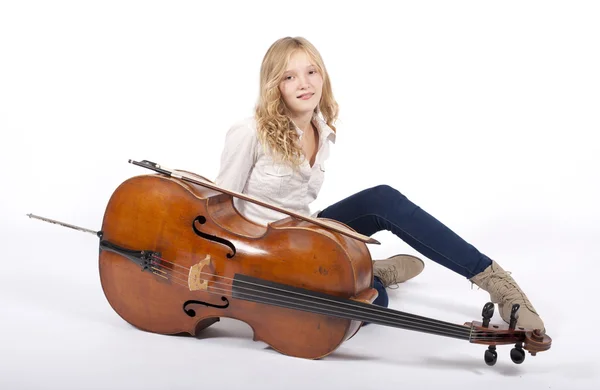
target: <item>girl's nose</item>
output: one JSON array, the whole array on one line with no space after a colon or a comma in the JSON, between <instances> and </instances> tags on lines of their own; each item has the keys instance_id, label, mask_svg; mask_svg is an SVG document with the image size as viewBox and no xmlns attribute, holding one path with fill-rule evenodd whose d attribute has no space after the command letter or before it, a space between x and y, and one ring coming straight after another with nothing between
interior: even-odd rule
<instances>
[{"instance_id":1,"label":"girl's nose","mask_svg":"<svg viewBox=\"0 0 600 390\"><path fill-rule=\"evenodd\" d=\"M299 79L300 83L300 89L304 89L308 88L309 84L308 85L308 80L304 78L300 78L302 79Z\"/></svg>"}]
</instances>

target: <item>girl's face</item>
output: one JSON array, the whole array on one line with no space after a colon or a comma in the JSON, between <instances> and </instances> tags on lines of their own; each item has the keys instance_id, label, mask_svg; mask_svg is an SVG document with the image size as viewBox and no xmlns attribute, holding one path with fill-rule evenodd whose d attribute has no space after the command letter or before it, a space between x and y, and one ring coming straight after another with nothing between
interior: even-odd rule
<instances>
[{"instance_id":1,"label":"girl's face","mask_svg":"<svg viewBox=\"0 0 600 390\"><path fill-rule=\"evenodd\" d=\"M320 102L322 91L323 79L317 68L311 61L309 56L302 50L296 50L292 55L284 73L283 78L279 86L282 97L286 105L294 117L307 115L311 115Z\"/></svg>"}]
</instances>

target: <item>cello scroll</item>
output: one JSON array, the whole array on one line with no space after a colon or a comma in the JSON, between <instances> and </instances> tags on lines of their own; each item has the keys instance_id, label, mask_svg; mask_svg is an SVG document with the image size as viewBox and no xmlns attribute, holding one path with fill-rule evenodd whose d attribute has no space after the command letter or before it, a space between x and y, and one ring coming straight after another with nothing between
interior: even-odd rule
<instances>
[{"instance_id":1,"label":"cello scroll","mask_svg":"<svg viewBox=\"0 0 600 390\"><path fill-rule=\"evenodd\" d=\"M521 364L525 359L525 351L529 352L533 357L539 352L548 351L551 347L552 339L540 329L527 329L509 324L490 324L489 321L493 314L493 303L489 302L484 306L483 313L483 322L476 321L464 323L471 328L471 334L469 340L471 343L487 345L489 346L484 355L485 363L491 366L496 365L497 357L496 346L513 344L516 346L511 349L510 356L512 361L516 364ZM515 304L512 309L513 317L517 319L518 313L519 305Z\"/></svg>"}]
</instances>

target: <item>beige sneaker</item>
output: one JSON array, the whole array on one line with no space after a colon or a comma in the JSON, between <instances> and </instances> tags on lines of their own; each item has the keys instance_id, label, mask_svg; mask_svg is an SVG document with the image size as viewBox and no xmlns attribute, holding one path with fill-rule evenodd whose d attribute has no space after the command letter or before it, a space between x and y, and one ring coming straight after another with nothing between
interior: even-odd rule
<instances>
[{"instance_id":1,"label":"beige sneaker","mask_svg":"<svg viewBox=\"0 0 600 390\"><path fill-rule=\"evenodd\" d=\"M505 322L510 323L510 317L512 305L516 303L520 304L520 308L518 314L517 326L532 329L538 329L545 331L544 324L532 304L513 278L493 260L491 265L482 272L470 279L475 284L489 293L493 303L497 303L500 311L501 317Z\"/></svg>"},{"instance_id":2,"label":"beige sneaker","mask_svg":"<svg viewBox=\"0 0 600 390\"><path fill-rule=\"evenodd\" d=\"M396 255L386 259L373 261L373 274L381 280L385 287L396 285L396 289L398 283L402 283L420 274L424 268L424 262L420 259L414 256L408 255Z\"/></svg>"}]
</instances>

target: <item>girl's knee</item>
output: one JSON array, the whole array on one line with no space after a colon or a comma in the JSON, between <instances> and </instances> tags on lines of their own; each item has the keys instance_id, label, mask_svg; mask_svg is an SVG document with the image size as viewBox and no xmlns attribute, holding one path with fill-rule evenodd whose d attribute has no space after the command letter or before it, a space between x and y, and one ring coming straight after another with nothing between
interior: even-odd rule
<instances>
[{"instance_id":1,"label":"girl's knee","mask_svg":"<svg viewBox=\"0 0 600 390\"><path fill-rule=\"evenodd\" d=\"M371 189L378 199L385 201L392 199L405 198L405 197L401 192L394 188L386 184L382 184L374 187Z\"/></svg>"}]
</instances>

